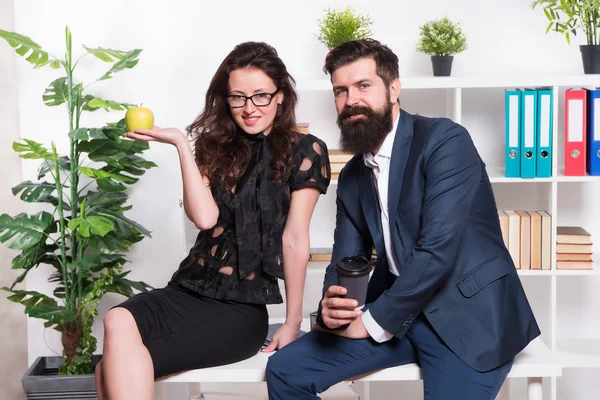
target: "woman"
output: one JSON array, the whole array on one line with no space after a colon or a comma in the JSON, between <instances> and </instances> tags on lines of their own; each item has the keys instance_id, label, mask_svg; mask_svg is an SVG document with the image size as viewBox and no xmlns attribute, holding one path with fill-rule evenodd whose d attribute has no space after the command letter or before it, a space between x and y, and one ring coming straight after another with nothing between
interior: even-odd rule
<instances>
[{"instance_id":1,"label":"woman","mask_svg":"<svg viewBox=\"0 0 600 400\"><path fill-rule=\"evenodd\" d=\"M154 379L181 371L236 362L254 355L263 345L268 329L267 304L283 302L276 279L285 279L286 299L286 320L276 333L266 352L283 347L297 338L302 318L302 300L309 249L309 225L319 194L326 192L330 179L330 166L325 143L313 136L296 132L295 109L297 102L293 79L273 48L263 43L248 42L236 46L219 67L207 91L204 111L186 130L195 137L193 155L185 135L177 129L154 126L152 130L129 132L124 136L137 140L167 143L177 147L181 164L185 213L200 230L195 244L166 287L135 296L109 311L104 318L105 335L103 360L96 369L96 381L100 399L151 399Z\"/></svg>"}]
</instances>

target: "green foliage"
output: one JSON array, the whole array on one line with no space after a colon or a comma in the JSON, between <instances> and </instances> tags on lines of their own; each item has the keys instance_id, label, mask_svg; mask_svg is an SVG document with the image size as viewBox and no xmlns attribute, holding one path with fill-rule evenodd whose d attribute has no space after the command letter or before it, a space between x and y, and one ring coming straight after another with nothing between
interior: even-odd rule
<instances>
[{"instance_id":1,"label":"green foliage","mask_svg":"<svg viewBox=\"0 0 600 400\"><path fill-rule=\"evenodd\" d=\"M371 34L370 25L372 25L372 21L368 15L357 14L350 6L343 10L335 10L328 8L325 11L325 16L319 20L319 35L317 35L318 40L329 48L333 48L342 43L353 40L368 38Z\"/></svg>"},{"instance_id":2,"label":"green foliage","mask_svg":"<svg viewBox=\"0 0 600 400\"><path fill-rule=\"evenodd\" d=\"M466 37L459 24L451 21L447 18L442 18L435 20L429 21L420 27L420 38L417 47L417 51L436 56L447 56L461 53L467 49L467 44Z\"/></svg>"},{"instance_id":3,"label":"green foliage","mask_svg":"<svg viewBox=\"0 0 600 400\"><path fill-rule=\"evenodd\" d=\"M571 39L571 34L576 36L577 31L582 31L586 37L586 44L591 45L600 45L600 0L537 0L532 3L532 10L539 6L543 9L545 15L549 22L546 29L546 34L552 30L557 33L564 34L566 40L570 45Z\"/></svg>"},{"instance_id":4,"label":"green foliage","mask_svg":"<svg viewBox=\"0 0 600 400\"><path fill-rule=\"evenodd\" d=\"M149 147L148 143L132 141L122 138L126 130L124 118L100 128L88 128L80 125L82 113L101 109L119 111L129 108L133 104L100 98L86 91L93 83L112 78L114 74L134 67L139 61L140 49L126 51L82 46L86 51L79 59L91 55L104 62L112 64L105 73L88 85L76 81L74 73L79 60L73 61L71 32L65 28L66 51L64 60L47 53L33 40L17 33L0 30L0 35L23 57L36 68L47 66L64 70L65 75L54 79L43 93L42 100L49 107L64 106L68 114L69 155L59 155L53 142L49 146L25 138L13 143L13 149L23 159L41 161L38 173L39 182L25 181L11 189L13 194L28 203L39 203L46 209L52 206L53 212L42 211L32 215L22 213L13 217L6 214L0 214L0 241L20 253L12 261L11 268L23 271L10 287L0 288L11 293L7 299L24 305L28 317L44 319L46 327L51 327L69 336L77 348L64 350L65 362L60 371L64 374L92 373L92 356L96 348L96 340L91 334L99 300L108 292L118 293L128 297L150 288L147 284L126 279L129 271L123 272L123 266L127 261L123 254L132 245L151 235L147 229L124 215L132 206L128 204L127 186L135 184L146 171L157 165L141 156ZM55 285L52 297L38 292L14 289L27 277L27 273L41 264L51 265L55 271L47 280Z\"/></svg>"}]
</instances>

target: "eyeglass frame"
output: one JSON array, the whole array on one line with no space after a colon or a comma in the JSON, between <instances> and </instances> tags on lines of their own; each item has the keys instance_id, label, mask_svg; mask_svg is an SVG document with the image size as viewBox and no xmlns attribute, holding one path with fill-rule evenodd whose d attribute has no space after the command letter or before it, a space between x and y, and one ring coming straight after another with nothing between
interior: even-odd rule
<instances>
[{"instance_id":1,"label":"eyeglass frame","mask_svg":"<svg viewBox=\"0 0 600 400\"><path fill-rule=\"evenodd\" d=\"M234 94L226 95L225 97L228 104L230 108L242 108L246 107L248 99L250 99L250 100L255 107L266 107L270 105L272 101L275 96L280 90L279 88L274 91L275 92L270 93L266 92L257 93L251 96L247 96L239 94ZM253 97L260 95L264 95L267 94L271 96L268 104L261 105L257 105L254 101ZM240 106L232 106L229 102L229 98L231 97L235 97L244 98L244 104Z\"/></svg>"}]
</instances>

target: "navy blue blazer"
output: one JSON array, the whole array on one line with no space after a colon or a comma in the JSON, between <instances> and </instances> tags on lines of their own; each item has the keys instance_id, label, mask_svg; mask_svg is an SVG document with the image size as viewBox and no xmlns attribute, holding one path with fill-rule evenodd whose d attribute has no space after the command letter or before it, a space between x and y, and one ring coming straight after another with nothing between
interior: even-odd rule
<instances>
[{"instance_id":1,"label":"navy blue blazer","mask_svg":"<svg viewBox=\"0 0 600 400\"><path fill-rule=\"evenodd\" d=\"M469 366L478 371L489 371L510 360L540 333L511 257L503 241L495 199L485 167L466 128L446 118L430 118L413 115L401 110L391 158L388 204L392 245L399 273L398 277L390 273L385 253L380 210L372 171L364 163L362 154L354 156L341 171L337 191L337 211L332 260L326 271L323 293L337 281L333 265L344 256L362 254L370 258L374 246L377 253L377 260L368 288L367 305L375 321L397 338L403 338L418 314L422 312L448 347Z\"/></svg>"}]
</instances>

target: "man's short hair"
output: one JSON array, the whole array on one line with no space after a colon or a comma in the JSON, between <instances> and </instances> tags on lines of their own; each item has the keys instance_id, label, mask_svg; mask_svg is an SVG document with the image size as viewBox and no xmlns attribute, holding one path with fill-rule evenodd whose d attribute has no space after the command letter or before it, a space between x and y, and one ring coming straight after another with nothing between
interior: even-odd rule
<instances>
[{"instance_id":1,"label":"man's short hair","mask_svg":"<svg viewBox=\"0 0 600 400\"><path fill-rule=\"evenodd\" d=\"M399 79L398 58L389 47L374 39L369 38L345 42L334 48L327 56L323 70L332 77L334 71L341 67L354 62L362 58L370 58L374 60L376 64L376 73L383 81L387 88L394 79Z\"/></svg>"}]
</instances>

